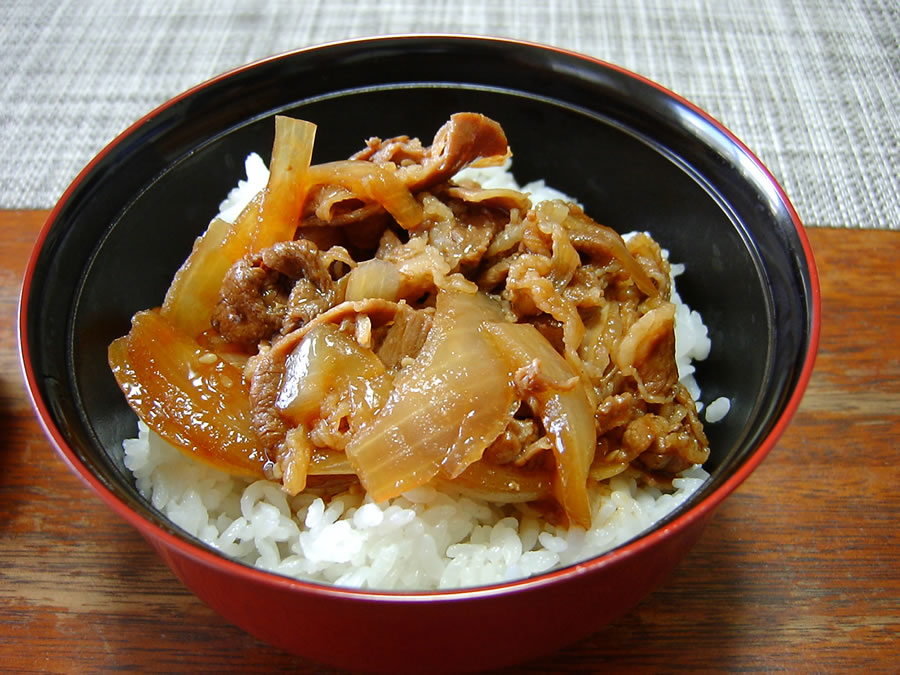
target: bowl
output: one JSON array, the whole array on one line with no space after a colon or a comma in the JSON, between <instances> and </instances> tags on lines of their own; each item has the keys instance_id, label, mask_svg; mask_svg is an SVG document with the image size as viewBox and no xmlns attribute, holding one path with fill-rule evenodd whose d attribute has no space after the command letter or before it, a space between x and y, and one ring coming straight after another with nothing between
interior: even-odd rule
<instances>
[{"instance_id":1,"label":"bowl","mask_svg":"<svg viewBox=\"0 0 900 675\"><path fill-rule=\"evenodd\" d=\"M643 77L589 57L536 44L466 36L419 35L354 40L299 50L239 68L190 90L159 107L116 138L77 177L51 213L38 238L25 275L19 315L21 363L37 415L63 460L105 503L136 528L189 589L227 619L270 644L321 662L364 670L465 670L496 667L527 660L583 638L631 608L668 574L698 538L716 508L765 458L797 409L813 365L819 329L819 294L813 257L798 216L772 175L731 132L691 103ZM713 344L712 356L697 369L705 400L729 396L733 405L725 420L706 429L711 442L710 478L693 497L653 529L605 555L529 579L455 591L394 593L353 590L288 579L229 560L171 524L139 494L123 464L121 440L134 434L135 420L105 363L108 343L125 333L136 310L159 305L172 276L230 188L241 178L246 154L271 150L276 112L318 123L314 162L348 157L370 136L417 135L427 140L452 112L482 112L502 123L515 154L513 169L521 183L539 178L580 199L591 217L618 230L647 230L688 269L678 282L682 298L705 317ZM348 640L347 624L364 627ZM400 635L403 647L387 649Z\"/></svg>"}]
</instances>

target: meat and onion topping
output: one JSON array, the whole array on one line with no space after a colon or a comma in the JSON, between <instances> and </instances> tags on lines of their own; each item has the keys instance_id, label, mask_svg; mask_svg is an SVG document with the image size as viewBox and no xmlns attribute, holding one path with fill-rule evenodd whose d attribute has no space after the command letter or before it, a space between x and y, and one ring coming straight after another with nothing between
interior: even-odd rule
<instances>
[{"instance_id":1,"label":"meat and onion topping","mask_svg":"<svg viewBox=\"0 0 900 675\"><path fill-rule=\"evenodd\" d=\"M425 484L501 502L531 502L562 522L590 526L589 486L626 472L656 486L670 487L673 474L707 459L708 445L691 396L678 379L669 263L656 241L644 233L625 241L616 231L595 222L577 205L557 200L532 204L529 195L510 189L488 189L453 177L464 167L500 165L511 155L502 127L481 114L454 114L427 146L414 138L368 139L364 148L347 160L310 165L315 126L279 116L268 184L232 223L214 219L173 280L162 306L135 315L130 333L109 346L110 365L131 406L150 427L184 452L235 474L278 480L290 494L355 481L378 502Z\"/></svg>"}]
</instances>

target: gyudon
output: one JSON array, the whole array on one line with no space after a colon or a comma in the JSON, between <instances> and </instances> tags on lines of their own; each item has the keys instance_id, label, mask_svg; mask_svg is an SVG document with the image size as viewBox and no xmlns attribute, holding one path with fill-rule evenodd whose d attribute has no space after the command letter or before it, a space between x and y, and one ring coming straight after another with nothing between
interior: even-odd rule
<instances>
[{"instance_id":1,"label":"gyudon","mask_svg":"<svg viewBox=\"0 0 900 675\"><path fill-rule=\"evenodd\" d=\"M325 504L355 494L355 511L363 502L381 504L423 490L496 505L498 517L535 518L555 528L591 528L611 492L611 479L671 492L675 475L706 460L709 447L690 392L680 383L676 359L671 267L659 245L647 233L624 238L589 218L576 204L561 200L537 201L518 189L488 188L456 175L466 167L502 166L511 154L502 126L478 113L453 114L427 147L414 138L371 139L350 159L311 166L314 125L278 116L268 182L233 222L214 219L174 278L161 307L135 314L130 332L110 345L108 361L130 405L151 430L188 456L245 479L278 481L287 495L313 494Z\"/></svg>"}]
</instances>

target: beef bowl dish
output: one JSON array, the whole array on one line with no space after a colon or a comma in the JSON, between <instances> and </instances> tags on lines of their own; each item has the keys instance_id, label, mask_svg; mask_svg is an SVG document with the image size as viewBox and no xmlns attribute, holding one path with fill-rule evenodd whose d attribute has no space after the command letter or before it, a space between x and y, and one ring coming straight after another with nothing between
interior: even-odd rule
<instances>
[{"instance_id":1,"label":"beef bowl dish","mask_svg":"<svg viewBox=\"0 0 900 675\"><path fill-rule=\"evenodd\" d=\"M815 355L820 311L815 267L801 222L773 177L733 135L694 105L638 75L580 55L532 44L459 35L371 38L301 50L242 67L184 93L137 122L98 155L65 193L42 231L26 272L20 312L21 360L35 408L63 460L113 509L138 529L189 589L229 620L276 647L340 667L387 671L468 670L508 665L546 653L586 636L632 607L666 576L695 542L717 506L766 456L798 407ZM399 631L404 635L402 652L382 649ZM366 626L348 639L347 626Z\"/></svg>"}]
</instances>

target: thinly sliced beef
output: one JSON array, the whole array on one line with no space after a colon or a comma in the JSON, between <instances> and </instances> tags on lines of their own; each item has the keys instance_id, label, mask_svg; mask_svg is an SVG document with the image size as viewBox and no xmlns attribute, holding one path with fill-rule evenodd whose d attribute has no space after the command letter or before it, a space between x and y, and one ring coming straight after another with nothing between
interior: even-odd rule
<instances>
[{"instance_id":1,"label":"thinly sliced beef","mask_svg":"<svg viewBox=\"0 0 900 675\"><path fill-rule=\"evenodd\" d=\"M385 330L382 338L375 352L388 369L392 370L400 367L405 359L415 358L424 344L432 325L433 317L433 308L428 308L416 310L405 303L401 303L393 321Z\"/></svg>"},{"instance_id":2,"label":"thinly sliced beef","mask_svg":"<svg viewBox=\"0 0 900 675\"><path fill-rule=\"evenodd\" d=\"M660 403L674 398L678 377L677 365L674 358L675 346L675 333L674 329L675 307L673 303L665 302L647 312L632 324L613 352L613 359L623 373L634 377L642 398L649 402Z\"/></svg>"},{"instance_id":3,"label":"thinly sliced beef","mask_svg":"<svg viewBox=\"0 0 900 675\"><path fill-rule=\"evenodd\" d=\"M674 358L673 305L668 302L670 268L658 244L645 234L625 242L618 233L591 220L578 206L561 201L545 202L533 208L526 194L504 190L484 190L473 184L446 183L462 167L477 161L500 162L509 150L500 125L479 114L455 114L426 147L416 138L369 139L365 149L350 158L361 182L313 187L303 223L312 232L340 232L342 244L362 237L375 260L338 284L331 275L330 260L311 240L284 242L238 262L227 275L214 321L224 338L254 348L262 340L272 345L252 359L249 376L254 428L271 460L284 455L291 422L281 415L276 404L288 357L308 332L327 322L375 353L391 377L418 355L432 329L434 310L428 303L440 289L459 282L498 294L512 318L532 323L573 370L566 382L549 381L539 363L528 363L513 374L518 397L526 401L549 389L562 392L585 384L597 431L597 456L590 473L597 481L633 468L635 476L659 481L705 458L709 448L690 396L678 383ZM543 420L525 409L484 452L490 465L545 465L553 446ZM406 233L390 219L412 194L422 222ZM379 203L365 181L388 180L398 201ZM310 431L311 442L337 447L333 431L321 434L323 422ZM391 279L377 277L385 265L395 272ZM365 161L375 165L368 177Z\"/></svg>"},{"instance_id":4,"label":"thinly sliced beef","mask_svg":"<svg viewBox=\"0 0 900 675\"><path fill-rule=\"evenodd\" d=\"M578 207L570 205L569 215L565 221L570 241L576 250L593 258L607 259L614 258L631 277L635 285L646 295L651 297L658 296L660 292L644 269L631 253L620 235L609 227L602 226L591 219Z\"/></svg>"},{"instance_id":5,"label":"thinly sliced beef","mask_svg":"<svg viewBox=\"0 0 900 675\"><path fill-rule=\"evenodd\" d=\"M237 344L250 349L279 330L288 298L288 291L280 281L280 275L275 271L262 267L257 260L245 257L237 261L226 273L220 292L220 298L213 312L212 325L229 342Z\"/></svg>"},{"instance_id":6,"label":"thinly sliced beef","mask_svg":"<svg viewBox=\"0 0 900 675\"><path fill-rule=\"evenodd\" d=\"M370 162L386 169L400 180L410 192L416 193L447 181L463 168L477 162L485 162L495 165L502 163L509 154L508 142L501 126L491 119L476 113L459 113L451 116L450 120L437 132L430 146L423 148L418 140L402 136L383 141L377 138L369 139L366 148L349 159ZM343 188L332 185L320 185L312 187L304 209L303 226L322 225L344 225L363 222L384 212L381 206Z\"/></svg>"},{"instance_id":7,"label":"thinly sliced beef","mask_svg":"<svg viewBox=\"0 0 900 675\"><path fill-rule=\"evenodd\" d=\"M417 192L447 181L460 170L480 160L485 160L494 165L501 164L509 154L507 138L501 126L493 120L483 115L475 113L458 113L451 116L450 120L439 129L430 145L425 152L420 163L402 162L398 169L398 174L412 192Z\"/></svg>"},{"instance_id":8,"label":"thinly sliced beef","mask_svg":"<svg viewBox=\"0 0 900 675\"><path fill-rule=\"evenodd\" d=\"M256 254L249 254L233 265L226 274L212 318L212 324L225 340L250 349L280 333L292 330L333 305L337 297L336 287L323 254L311 241L295 240L276 244Z\"/></svg>"},{"instance_id":9,"label":"thinly sliced beef","mask_svg":"<svg viewBox=\"0 0 900 675\"><path fill-rule=\"evenodd\" d=\"M625 425L634 415L635 405L635 397L629 391L619 394L607 396L598 407L595 413L598 434L603 435L618 427Z\"/></svg>"},{"instance_id":10,"label":"thinly sliced beef","mask_svg":"<svg viewBox=\"0 0 900 675\"><path fill-rule=\"evenodd\" d=\"M549 439L544 445L537 442L542 438L540 427L534 419L528 418L522 419L514 418L507 426L503 433L485 450L484 459L495 465L513 464L522 465L530 459L530 452L550 449Z\"/></svg>"},{"instance_id":11,"label":"thinly sliced beef","mask_svg":"<svg viewBox=\"0 0 900 675\"><path fill-rule=\"evenodd\" d=\"M506 223L509 217L505 213L477 204L471 204L456 200L449 200L445 203L435 196L428 196L423 200L426 217L431 218L432 223L428 229L428 243L436 249L448 263L451 272L471 270L479 264L487 251L494 237Z\"/></svg>"},{"instance_id":12,"label":"thinly sliced beef","mask_svg":"<svg viewBox=\"0 0 900 675\"><path fill-rule=\"evenodd\" d=\"M664 298L668 298L671 291L671 276L670 265L665 257L659 244L646 233L641 232L635 234L627 241L626 245L629 251L645 270L659 290L659 295Z\"/></svg>"},{"instance_id":13,"label":"thinly sliced beef","mask_svg":"<svg viewBox=\"0 0 900 675\"><path fill-rule=\"evenodd\" d=\"M677 390L673 401L659 407L655 413L646 415L631 423L624 436L626 443L630 441L633 449L640 451L635 464L652 472L668 474L675 474L697 464L703 464L709 457L709 444L698 418L693 400L683 386L677 384ZM632 425L639 425L629 440Z\"/></svg>"},{"instance_id":14,"label":"thinly sliced beef","mask_svg":"<svg viewBox=\"0 0 900 675\"><path fill-rule=\"evenodd\" d=\"M418 138L411 138L405 134L385 140L375 137L368 139L366 143L366 148L352 155L349 159L364 160L379 164L392 163L399 166L411 163L420 164L424 162L429 152L429 148L424 147Z\"/></svg>"}]
</instances>

